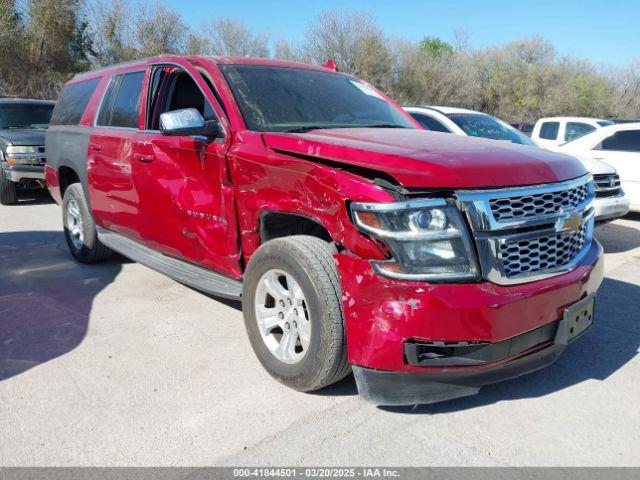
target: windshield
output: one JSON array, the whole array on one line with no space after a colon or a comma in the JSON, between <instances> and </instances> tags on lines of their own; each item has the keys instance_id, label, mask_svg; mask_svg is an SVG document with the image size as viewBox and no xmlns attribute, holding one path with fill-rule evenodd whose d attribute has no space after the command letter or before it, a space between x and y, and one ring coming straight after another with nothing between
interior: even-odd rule
<instances>
[{"instance_id":1,"label":"windshield","mask_svg":"<svg viewBox=\"0 0 640 480\"><path fill-rule=\"evenodd\" d=\"M479 137L497 140L507 141L518 144L537 147L537 145L532 140L522 133L506 123L489 115L480 113L457 113L446 115L456 124L469 136Z\"/></svg>"},{"instance_id":2,"label":"windshield","mask_svg":"<svg viewBox=\"0 0 640 480\"><path fill-rule=\"evenodd\" d=\"M366 84L347 75L297 68L251 65L221 65L220 67L233 93L248 129L255 131L302 131L318 128L374 127L383 128L416 128L414 124L375 90Z\"/></svg>"},{"instance_id":3,"label":"windshield","mask_svg":"<svg viewBox=\"0 0 640 480\"><path fill-rule=\"evenodd\" d=\"M0 129L13 128L22 128L43 129L48 127L51 117L53 109L53 104L15 103L5 103L0 105Z\"/></svg>"}]
</instances>

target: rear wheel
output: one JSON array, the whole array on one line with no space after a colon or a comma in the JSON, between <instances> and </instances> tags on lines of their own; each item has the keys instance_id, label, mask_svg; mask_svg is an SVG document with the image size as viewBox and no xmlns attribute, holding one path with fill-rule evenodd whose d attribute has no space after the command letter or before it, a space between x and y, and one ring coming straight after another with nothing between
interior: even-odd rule
<instances>
[{"instance_id":1,"label":"rear wheel","mask_svg":"<svg viewBox=\"0 0 640 480\"><path fill-rule=\"evenodd\" d=\"M7 176L5 170L0 167L0 204L5 205L14 205L18 203L17 185Z\"/></svg>"},{"instance_id":2,"label":"rear wheel","mask_svg":"<svg viewBox=\"0 0 640 480\"><path fill-rule=\"evenodd\" d=\"M62 205L64 232L67 244L72 255L79 261L83 263L94 263L108 259L111 255L112 251L100 242L98 238L95 223L90 212L81 184L76 183L69 186L65 191Z\"/></svg>"},{"instance_id":3,"label":"rear wheel","mask_svg":"<svg viewBox=\"0 0 640 480\"><path fill-rule=\"evenodd\" d=\"M345 377L350 371L347 361L346 345L341 302L341 288L330 244L316 237L304 236L293 236L269 241L258 249L248 265L244 280L243 295L243 311L247 332L254 351L265 369L275 378L288 386L301 391L313 391L331 384Z\"/></svg>"}]
</instances>

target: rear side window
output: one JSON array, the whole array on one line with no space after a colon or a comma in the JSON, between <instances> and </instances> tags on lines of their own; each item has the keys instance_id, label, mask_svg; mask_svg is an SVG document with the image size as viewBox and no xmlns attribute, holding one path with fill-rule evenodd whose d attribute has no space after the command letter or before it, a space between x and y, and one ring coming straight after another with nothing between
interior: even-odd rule
<instances>
[{"instance_id":1,"label":"rear side window","mask_svg":"<svg viewBox=\"0 0 640 480\"><path fill-rule=\"evenodd\" d=\"M437 120L427 115L416 113L411 112L410 115L416 120L427 130L440 132L451 133L450 130Z\"/></svg>"},{"instance_id":2,"label":"rear side window","mask_svg":"<svg viewBox=\"0 0 640 480\"><path fill-rule=\"evenodd\" d=\"M105 126L131 128L138 128L139 115L140 109L140 98L144 77L144 71L140 71L121 75L117 75L113 77L103 100L97 122L98 126Z\"/></svg>"},{"instance_id":3,"label":"rear side window","mask_svg":"<svg viewBox=\"0 0 640 480\"><path fill-rule=\"evenodd\" d=\"M540 134L541 139L553 140L557 139L559 127L559 122L544 122L541 127Z\"/></svg>"},{"instance_id":4,"label":"rear side window","mask_svg":"<svg viewBox=\"0 0 640 480\"><path fill-rule=\"evenodd\" d=\"M620 131L603 140L601 144L597 149L604 150L626 151L635 152L640 152L640 130L628 130L624 131Z\"/></svg>"},{"instance_id":5,"label":"rear side window","mask_svg":"<svg viewBox=\"0 0 640 480\"><path fill-rule=\"evenodd\" d=\"M594 126L585 123L579 122L568 122L566 126L565 136L564 137L565 141L569 141L595 130Z\"/></svg>"},{"instance_id":6,"label":"rear side window","mask_svg":"<svg viewBox=\"0 0 640 480\"><path fill-rule=\"evenodd\" d=\"M64 87L57 101L50 123L52 125L78 125L83 115L87 105L101 78L96 78L71 84Z\"/></svg>"}]
</instances>

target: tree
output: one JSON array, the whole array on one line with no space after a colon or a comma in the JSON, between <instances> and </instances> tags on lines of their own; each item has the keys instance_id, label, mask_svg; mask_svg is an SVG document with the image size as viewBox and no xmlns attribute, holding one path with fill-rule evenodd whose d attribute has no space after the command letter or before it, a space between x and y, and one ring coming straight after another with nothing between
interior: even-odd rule
<instances>
[{"instance_id":1,"label":"tree","mask_svg":"<svg viewBox=\"0 0 640 480\"><path fill-rule=\"evenodd\" d=\"M424 54L432 58L437 58L450 55L454 53L454 49L452 45L436 37L432 37L428 36L423 39L420 43L420 47Z\"/></svg>"},{"instance_id":2,"label":"tree","mask_svg":"<svg viewBox=\"0 0 640 480\"><path fill-rule=\"evenodd\" d=\"M212 22L204 28L208 40L210 44L209 48L212 55L224 55L250 57L269 57L269 52L267 39L264 35L252 33L243 23L232 19L222 18Z\"/></svg>"},{"instance_id":3,"label":"tree","mask_svg":"<svg viewBox=\"0 0 640 480\"><path fill-rule=\"evenodd\" d=\"M99 66L103 66L130 60L139 57L141 53L134 47L133 28L132 24L134 17L133 12L129 4L124 0L95 0L87 5L89 24L89 33L93 39L94 55L94 63Z\"/></svg>"},{"instance_id":4,"label":"tree","mask_svg":"<svg viewBox=\"0 0 640 480\"><path fill-rule=\"evenodd\" d=\"M183 53L186 47L186 40L185 36L187 29L179 13L168 9L163 3L157 2L150 7L144 5L140 6L136 16L135 27L135 37L138 49L143 56L153 56L163 54L178 54Z\"/></svg>"}]
</instances>

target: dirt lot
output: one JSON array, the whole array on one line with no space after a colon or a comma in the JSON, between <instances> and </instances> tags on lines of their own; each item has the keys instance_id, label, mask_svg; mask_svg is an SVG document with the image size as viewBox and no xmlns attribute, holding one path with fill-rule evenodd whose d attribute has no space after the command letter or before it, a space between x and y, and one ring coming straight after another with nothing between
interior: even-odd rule
<instances>
[{"instance_id":1,"label":"dirt lot","mask_svg":"<svg viewBox=\"0 0 640 480\"><path fill-rule=\"evenodd\" d=\"M359 400L352 377L318 394L295 393L271 379L261 368L248 345L238 304L211 299L144 267L121 258L96 266L79 265L70 258L63 240L59 207L43 198L0 209L0 466L48 465L358 465L631 465L640 466L640 360L637 355L640 342L640 216L626 218L596 229L606 252L606 278L598 294L596 324L585 336L570 345L556 365L525 377L483 389L478 396L412 409L380 409Z\"/></svg>"}]
</instances>

